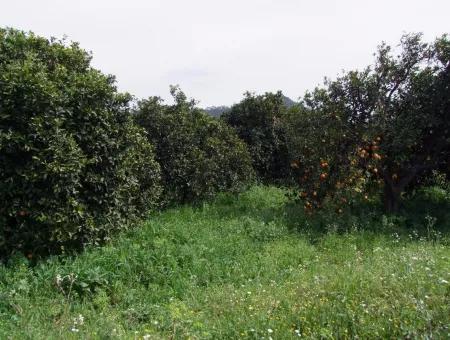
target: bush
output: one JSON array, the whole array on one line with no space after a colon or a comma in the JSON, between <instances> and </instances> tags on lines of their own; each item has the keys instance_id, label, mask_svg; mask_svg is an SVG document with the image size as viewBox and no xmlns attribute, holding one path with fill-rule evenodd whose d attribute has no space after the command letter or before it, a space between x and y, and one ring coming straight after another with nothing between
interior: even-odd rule
<instances>
[{"instance_id":1,"label":"bush","mask_svg":"<svg viewBox=\"0 0 450 340\"><path fill-rule=\"evenodd\" d=\"M139 217L155 204L160 192L159 184L160 168L154 159L152 147L145 138L141 129L134 125L129 110L130 95L118 94L113 79L90 67L91 56L74 43L69 45L63 41L49 40L12 29L0 29L0 257L4 257L14 251L22 251L29 254L54 252L98 242L108 239L113 231L124 228L129 220Z\"/></svg>"},{"instance_id":2,"label":"bush","mask_svg":"<svg viewBox=\"0 0 450 340\"><path fill-rule=\"evenodd\" d=\"M150 142L156 146L157 159L161 165L164 184L165 202L188 202L208 198L220 191L239 191L252 177L253 171L251 165L251 160L246 146L238 137L234 131L223 123L209 116L195 106L195 102L187 100L185 95L176 87L172 87L171 92L175 100L175 105L163 105L160 98L154 97L139 102L136 114L136 122L146 129Z\"/></svg>"}]
</instances>

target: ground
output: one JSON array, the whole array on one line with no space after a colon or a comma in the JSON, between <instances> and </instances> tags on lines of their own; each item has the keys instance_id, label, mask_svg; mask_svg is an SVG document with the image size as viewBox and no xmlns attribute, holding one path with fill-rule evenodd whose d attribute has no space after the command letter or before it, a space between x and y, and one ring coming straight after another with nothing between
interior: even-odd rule
<instances>
[{"instance_id":1,"label":"ground","mask_svg":"<svg viewBox=\"0 0 450 340\"><path fill-rule=\"evenodd\" d=\"M0 339L127 338L131 339L202 338L226 339L230 338L283 339L299 337L328 338L450 338L450 249L447 234L437 230L437 225L448 223L428 214L421 221L407 224L404 218L369 214L365 217L318 219L303 214L300 208L288 204L284 189L256 186L239 196L221 195L214 202L196 206L179 207L151 215L143 225L123 234L106 246L90 249L77 256L59 256L33 263L21 256L14 257L7 266L0 265Z\"/></svg>"}]
</instances>

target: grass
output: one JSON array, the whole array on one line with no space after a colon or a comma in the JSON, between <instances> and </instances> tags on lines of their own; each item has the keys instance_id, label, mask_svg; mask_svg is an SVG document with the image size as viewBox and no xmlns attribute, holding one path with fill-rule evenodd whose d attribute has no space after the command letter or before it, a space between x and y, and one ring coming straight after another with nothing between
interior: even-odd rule
<instances>
[{"instance_id":1,"label":"grass","mask_svg":"<svg viewBox=\"0 0 450 340\"><path fill-rule=\"evenodd\" d=\"M6 266L0 266L0 339L76 339L80 338L99 339L122 338L136 339L197 338L215 338L285 339L299 337L332 338L450 338L450 249L446 229L448 216L388 217L369 211L366 216L355 216L306 219L298 208L287 205L283 190L271 187L254 187L238 197L223 195L213 202L199 207L182 207L165 211L151 217L142 227L123 235L107 246L89 250L76 257L60 256L41 261L32 266L24 257L16 257Z\"/></svg>"}]
</instances>

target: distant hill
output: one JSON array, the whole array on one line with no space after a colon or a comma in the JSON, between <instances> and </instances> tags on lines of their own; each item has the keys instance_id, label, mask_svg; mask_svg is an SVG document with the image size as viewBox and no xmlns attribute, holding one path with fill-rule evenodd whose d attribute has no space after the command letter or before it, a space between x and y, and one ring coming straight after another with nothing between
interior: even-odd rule
<instances>
[{"instance_id":1,"label":"distant hill","mask_svg":"<svg viewBox=\"0 0 450 340\"><path fill-rule=\"evenodd\" d=\"M290 98L286 96L283 95L283 102L285 106L289 108L293 106L297 103Z\"/></svg>"},{"instance_id":2,"label":"distant hill","mask_svg":"<svg viewBox=\"0 0 450 340\"><path fill-rule=\"evenodd\" d=\"M225 112L230 110L231 108L230 106L226 106L222 105L223 106L211 106L204 109L208 114L214 117L219 117ZM283 102L285 106L289 108L293 106L297 103L288 97L287 96L283 96Z\"/></svg>"},{"instance_id":3,"label":"distant hill","mask_svg":"<svg viewBox=\"0 0 450 340\"><path fill-rule=\"evenodd\" d=\"M212 106L204 109L208 114L214 117L219 117L225 112L231 109L230 108L229 106Z\"/></svg>"}]
</instances>

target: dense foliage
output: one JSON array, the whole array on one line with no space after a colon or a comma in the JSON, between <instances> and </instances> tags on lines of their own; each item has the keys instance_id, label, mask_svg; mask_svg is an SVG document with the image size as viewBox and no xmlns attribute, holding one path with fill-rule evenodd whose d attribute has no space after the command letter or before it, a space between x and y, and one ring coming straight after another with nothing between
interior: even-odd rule
<instances>
[{"instance_id":1,"label":"dense foliage","mask_svg":"<svg viewBox=\"0 0 450 340\"><path fill-rule=\"evenodd\" d=\"M189 202L211 197L219 191L238 192L250 182L254 173L264 182L285 181L292 173L300 188L294 195L302 200L307 211L322 207L324 201L332 201L340 214L349 203L373 200L375 194L381 193L386 211L397 212L402 196L430 181L430 174L450 174L450 42L446 34L431 44L422 43L420 33L402 37L400 54L395 57L391 47L384 44L379 47L375 65L360 71L350 71L305 95L301 103L295 103L280 92L261 95L246 93L244 99L230 108L212 108L225 111L219 120L209 116L175 86L171 90L175 103L167 106L158 96L139 101L132 114L130 107L131 95L117 93L114 77L103 74L90 66L91 56L74 43L44 38L11 29L0 29L0 259L15 251L33 254L55 252L100 242L159 204L162 190L164 204Z\"/></svg>"},{"instance_id":2,"label":"dense foliage","mask_svg":"<svg viewBox=\"0 0 450 340\"><path fill-rule=\"evenodd\" d=\"M240 138L244 140L248 146L252 159L254 168L257 174L262 180L269 181L284 179L289 175L289 163L284 126L281 121L287 110L285 103L285 98L281 92L273 93L266 93L263 95L255 95L247 92L244 99L239 103L232 106L231 110L224 113L222 117L228 124L235 128Z\"/></svg>"},{"instance_id":3,"label":"dense foliage","mask_svg":"<svg viewBox=\"0 0 450 340\"><path fill-rule=\"evenodd\" d=\"M394 57L389 46L380 46L375 67L347 73L306 95L301 103L292 102L280 93L257 96L249 93L219 120L209 116L175 86L171 90L175 104L165 104L157 96L141 101L131 110L131 95L118 93L113 79L90 67L90 55L76 45L10 29L0 29L0 260L8 259L0 265L0 338L93 338L164 338L247 339L330 338L449 338L450 183L446 177L450 172L450 42L446 35L427 45L418 34L403 37L401 56ZM238 192L253 179L253 166L261 179L274 182L293 174L300 187L293 194L304 202L305 211L288 199L289 190L258 185L239 195L223 193L199 206L179 206L156 214L139 228L119 235L103 247L93 247L76 257L66 253L37 263L36 256L99 243L161 203L183 203L208 198L220 191ZM404 192L409 194L403 202L405 209L396 214L386 214L375 194L382 193L386 210L396 212Z\"/></svg>"},{"instance_id":4,"label":"dense foliage","mask_svg":"<svg viewBox=\"0 0 450 340\"><path fill-rule=\"evenodd\" d=\"M89 66L91 57L76 44L67 44L63 41L49 40L12 29L0 29L0 258L14 251L23 251L29 255L61 250L107 239L114 230L124 228L128 220L144 215L155 203L159 194L160 169L153 156L153 151L140 129L134 125L128 109L129 96L117 93L113 77L105 75Z\"/></svg>"},{"instance_id":5,"label":"dense foliage","mask_svg":"<svg viewBox=\"0 0 450 340\"><path fill-rule=\"evenodd\" d=\"M239 191L251 180L253 172L251 165L251 160L245 144L241 141L233 130L222 122L210 117L203 111L197 108L194 101L187 100L185 94L176 87L172 87L171 92L175 101L175 105L164 105L158 96L139 102L136 114L136 122L146 129L149 140L156 148L157 159L161 166L164 185L166 203L173 202L188 202L210 197L220 191Z\"/></svg>"},{"instance_id":6,"label":"dense foliage","mask_svg":"<svg viewBox=\"0 0 450 340\"><path fill-rule=\"evenodd\" d=\"M424 175L434 170L448 171L450 156L450 42L447 36L443 36L431 44L422 43L420 34L405 35L401 42L401 53L395 57L390 47L384 44L379 47L375 65L362 71L350 71L334 81L327 81L324 87L307 94L303 100L304 109L289 120L288 128L293 168L300 186L300 196L305 202L305 208L309 210L319 207L328 198L339 198L340 205L346 205L354 194L370 199L370 193L382 191L386 211L394 212L398 210L402 193L423 183Z\"/></svg>"}]
</instances>

